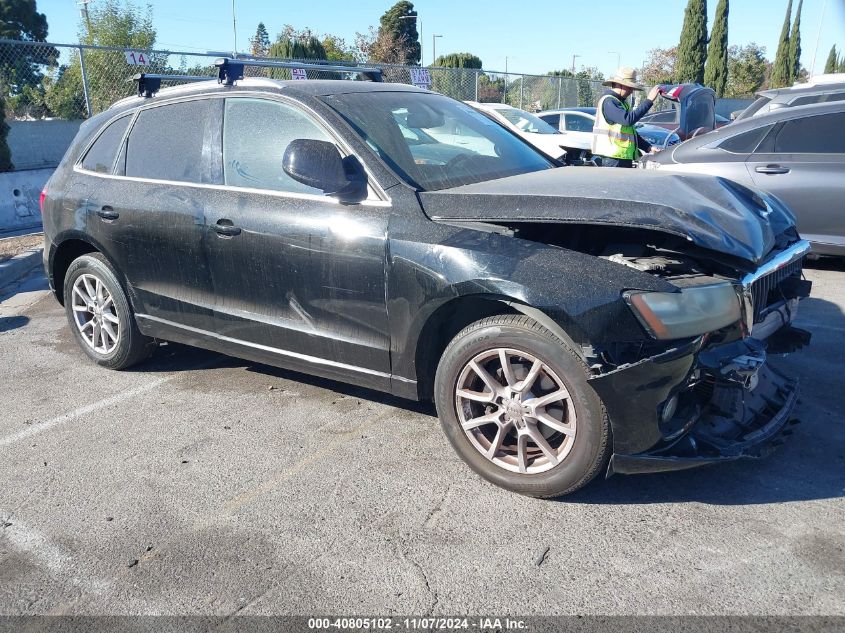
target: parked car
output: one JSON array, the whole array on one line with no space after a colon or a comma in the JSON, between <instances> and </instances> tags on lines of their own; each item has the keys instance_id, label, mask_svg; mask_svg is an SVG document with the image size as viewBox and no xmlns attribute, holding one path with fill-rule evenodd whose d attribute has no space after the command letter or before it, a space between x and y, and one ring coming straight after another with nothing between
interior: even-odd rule
<instances>
[{"instance_id":1,"label":"parked car","mask_svg":"<svg viewBox=\"0 0 845 633\"><path fill-rule=\"evenodd\" d=\"M583 108L565 108L540 112L537 116L570 138L566 142L569 154L572 149L583 152L582 158L589 158L592 146L592 131L595 124L595 108L581 107ZM680 142L680 138L675 134L660 127L638 123L636 126L638 134L653 146L660 148L673 145Z\"/></svg>"},{"instance_id":2,"label":"parked car","mask_svg":"<svg viewBox=\"0 0 845 633\"><path fill-rule=\"evenodd\" d=\"M769 113L777 109L845 100L845 73L814 76L806 83L796 84L791 87L766 90L756 93L756 100L744 110L732 114L732 118L737 121Z\"/></svg>"},{"instance_id":3,"label":"parked car","mask_svg":"<svg viewBox=\"0 0 845 633\"><path fill-rule=\"evenodd\" d=\"M241 61L221 60L219 80L143 92L86 121L42 194L46 272L58 300L64 305L73 337L87 356L102 367L122 370L146 359L159 341L174 341L419 400L434 400L445 434L459 455L482 477L511 490L543 498L576 491L598 474L662 471L766 455L783 436L797 398L796 381L770 366L765 352L800 345L807 336L789 325L810 285L800 277L807 246L798 236L789 211L778 199L719 178L633 171L561 168L518 136L459 101L410 86L362 81L280 81L243 77ZM426 133L427 156L421 160L408 129ZM438 140L447 129L455 139L471 138L467 147ZM387 455L389 466L402 473L398 455ZM303 403L302 424L309 424L308 405Z\"/></svg>"},{"instance_id":4,"label":"parked car","mask_svg":"<svg viewBox=\"0 0 845 633\"><path fill-rule=\"evenodd\" d=\"M568 138L536 116L523 110L505 104L493 103L481 103L468 101L467 104L520 136L544 153L556 159L561 158L566 154L566 143Z\"/></svg>"},{"instance_id":5,"label":"parked car","mask_svg":"<svg viewBox=\"0 0 845 633\"><path fill-rule=\"evenodd\" d=\"M784 108L738 121L730 126L694 139L658 156L649 157L643 165L647 168L688 173L703 173L730 179L750 187L767 190L786 202L796 215L798 228L804 238L812 243L814 253L824 255L845 256L845 224L838 201L845 198L845 101Z\"/></svg>"}]
</instances>

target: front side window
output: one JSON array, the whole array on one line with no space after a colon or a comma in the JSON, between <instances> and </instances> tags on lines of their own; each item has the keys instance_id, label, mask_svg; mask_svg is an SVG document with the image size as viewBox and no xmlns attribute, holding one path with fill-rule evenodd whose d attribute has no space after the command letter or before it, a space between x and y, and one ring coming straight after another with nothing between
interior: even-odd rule
<instances>
[{"instance_id":1,"label":"front side window","mask_svg":"<svg viewBox=\"0 0 845 633\"><path fill-rule=\"evenodd\" d=\"M845 112L811 116L786 121L778 132L774 141L773 153L786 153L838 154L845 153Z\"/></svg>"},{"instance_id":2,"label":"front side window","mask_svg":"<svg viewBox=\"0 0 845 633\"><path fill-rule=\"evenodd\" d=\"M344 118L379 157L411 185L423 190L431 191L548 169L554 166L546 157L500 125L469 106L441 95L406 91L393 92L381 91L340 94L323 97L324 101ZM418 131L424 132L427 142L420 145Z\"/></svg>"},{"instance_id":3,"label":"front side window","mask_svg":"<svg viewBox=\"0 0 845 633\"><path fill-rule=\"evenodd\" d=\"M127 146L125 172L127 176L140 178L204 184L216 184L214 164L219 158L220 99L204 99L164 105L142 110L130 133Z\"/></svg>"},{"instance_id":4,"label":"front side window","mask_svg":"<svg viewBox=\"0 0 845 633\"><path fill-rule=\"evenodd\" d=\"M541 115L540 118L551 126L556 130L560 129L560 124L561 114L549 114L547 115Z\"/></svg>"},{"instance_id":5,"label":"front side window","mask_svg":"<svg viewBox=\"0 0 845 633\"><path fill-rule=\"evenodd\" d=\"M265 99L245 98L228 98L225 107L223 133L223 161L224 183L229 186L322 195L322 191L307 186L292 179L283 171L283 157L289 144L295 139L308 139L332 142L332 140L317 124L301 111L280 102ZM409 142L420 142L420 139L409 139Z\"/></svg>"},{"instance_id":6,"label":"front side window","mask_svg":"<svg viewBox=\"0 0 845 633\"><path fill-rule=\"evenodd\" d=\"M113 122L103 131L89 150L82 162L82 167L87 170L102 173L110 174L120 145L128 125L131 120L131 115L126 115Z\"/></svg>"}]
</instances>

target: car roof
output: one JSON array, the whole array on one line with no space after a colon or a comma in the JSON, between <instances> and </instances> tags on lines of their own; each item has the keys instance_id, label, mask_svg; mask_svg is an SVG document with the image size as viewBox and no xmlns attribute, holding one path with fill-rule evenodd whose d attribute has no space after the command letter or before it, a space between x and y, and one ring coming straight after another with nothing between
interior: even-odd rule
<instances>
[{"instance_id":1,"label":"car roof","mask_svg":"<svg viewBox=\"0 0 845 633\"><path fill-rule=\"evenodd\" d=\"M487 103L472 101L466 101L465 103L475 108L480 108L484 109L497 110L514 109L518 110L520 109L508 104L496 103Z\"/></svg>"},{"instance_id":2,"label":"car roof","mask_svg":"<svg viewBox=\"0 0 845 633\"><path fill-rule=\"evenodd\" d=\"M844 80L834 81L828 81L815 83L797 84L790 87L776 88L757 92L755 96L762 96L774 99L781 96L788 96L835 92L845 90L845 75L842 75Z\"/></svg>"},{"instance_id":3,"label":"car roof","mask_svg":"<svg viewBox=\"0 0 845 633\"><path fill-rule=\"evenodd\" d=\"M578 113L583 114L594 115L596 108L594 107L571 107L567 108L564 108L545 110L536 114L541 115L550 114L569 113Z\"/></svg>"},{"instance_id":4,"label":"car roof","mask_svg":"<svg viewBox=\"0 0 845 633\"><path fill-rule=\"evenodd\" d=\"M222 85L214 77L208 80L163 88L149 98L134 96L121 99L111 106L112 109L127 105L138 105L144 101L154 101L159 99L201 94L213 94L225 91L234 93L259 89L311 96L315 97L354 93L372 92L411 92L428 93L429 91L406 84L365 81L341 80L277 80L259 77L248 77L237 81L233 86Z\"/></svg>"}]
</instances>

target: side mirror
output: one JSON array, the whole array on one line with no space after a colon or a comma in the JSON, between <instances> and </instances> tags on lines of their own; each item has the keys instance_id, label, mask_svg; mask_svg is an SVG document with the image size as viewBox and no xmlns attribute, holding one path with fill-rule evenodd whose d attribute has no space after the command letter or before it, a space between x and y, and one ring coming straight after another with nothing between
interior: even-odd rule
<instances>
[{"instance_id":1,"label":"side mirror","mask_svg":"<svg viewBox=\"0 0 845 633\"><path fill-rule=\"evenodd\" d=\"M355 157L342 158L336 146L330 142L310 139L296 139L289 144L283 156L283 171L295 180L310 187L321 190L328 195L335 195L346 201L360 201L366 197L366 177L360 164Z\"/></svg>"}]
</instances>

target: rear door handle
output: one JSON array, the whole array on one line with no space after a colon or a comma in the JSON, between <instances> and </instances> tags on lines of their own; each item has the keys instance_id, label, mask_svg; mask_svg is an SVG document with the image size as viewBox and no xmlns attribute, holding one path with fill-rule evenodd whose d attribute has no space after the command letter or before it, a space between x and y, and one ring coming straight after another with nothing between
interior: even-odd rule
<instances>
[{"instance_id":1,"label":"rear door handle","mask_svg":"<svg viewBox=\"0 0 845 633\"><path fill-rule=\"evenodd\" d=\"M241 232L241 228L233 225L231 221L227 219L221 219L212 227L220 237L233 237L239 235Z\"/></svg>"},{"instance_id":2,"label":"rear door handle","mask_svg":"<svg viewBox=\"0 0 845 633\"><path fill-rule=\"evenodd\" d=\"M119 213L115 211L111 206L105 205L95 212L101 218L106 221L113 221L119 218Z\"/></svg>"},{"instance_id":3,"label":"rear door handle","mask_svg":"<svg viewBox=\"0 0 845 633\"><path fill-rule=\"evenodd\" d=\"M764 167L758 167L755 169L756 173L773 175L790 173L790 169L779 165L768 165Z\"/></svg>"}]
</instances>

